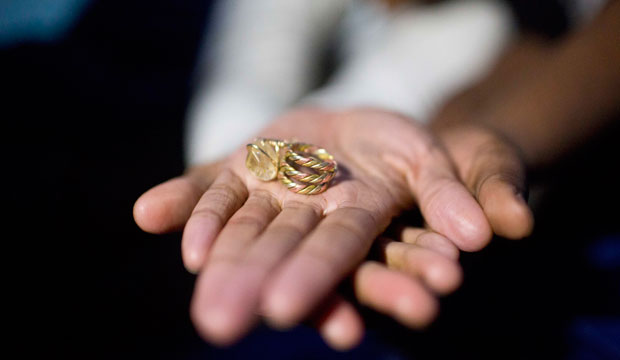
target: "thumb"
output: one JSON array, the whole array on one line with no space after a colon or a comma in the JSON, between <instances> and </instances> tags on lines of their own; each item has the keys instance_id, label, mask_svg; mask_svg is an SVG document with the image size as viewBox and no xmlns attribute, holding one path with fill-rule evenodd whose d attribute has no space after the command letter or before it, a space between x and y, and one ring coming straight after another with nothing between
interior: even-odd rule
<instances>
[{"instance_id":1,"label":"thumb","mask_svg":"<svg viewBox=\"0 0 620 360\"><path fill-rule=\"evenodd\" d=\"M449 126L439 130L439 135L453 160L459 174L461 178L481 206L495 234L512 239L519 239L527 236L532 232L534 223L533 215L526 201L527 191L525 166L516 147L491 130L479 125L468 124Z\"/></svg>"}]
</instances>

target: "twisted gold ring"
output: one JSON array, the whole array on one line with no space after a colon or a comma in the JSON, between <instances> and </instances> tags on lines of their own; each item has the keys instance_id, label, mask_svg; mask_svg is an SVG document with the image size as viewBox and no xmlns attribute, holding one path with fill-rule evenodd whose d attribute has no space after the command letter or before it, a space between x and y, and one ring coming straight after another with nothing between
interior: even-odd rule
<instances>
[{"instance_id":1,"label":"twisted gold ring","mask_svg":"<svg viewBox=\"0 0 620 360\"><path fill-rule=\"evenodd\" d=\"M332 155L324 149L311 144L295 142L293 143L279 140L259 138L247 146L248 154L246 160L246 166L250 172L263 181L270 181L277 177L288 189L296 193L309 195L318 194L326 190L330 183L337 173L337 164Z\"/></svg>"}]
</instances>

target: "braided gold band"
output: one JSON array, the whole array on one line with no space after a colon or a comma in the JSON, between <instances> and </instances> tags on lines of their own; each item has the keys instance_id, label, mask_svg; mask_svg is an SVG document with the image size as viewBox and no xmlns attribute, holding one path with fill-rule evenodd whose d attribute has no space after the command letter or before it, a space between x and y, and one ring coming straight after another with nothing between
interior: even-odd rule
<instances>
[{"instance_id":1,"label":"braided gold band","mask_svg":"<svg viewBox=\"0 0 620 360\"><path fill-rule=\"evenodd\" d=\"M246 159L246 167L258 178L265 181L271 180L277 176L281 183L294 192L307 195L318 194L326 190L330 182L337 173L337 163L327 151L314 145L296 142L292 143L271 139L256 139L253 143L247 145L248 155Z\"/></svg>"},{"instance_id":2,"label":"braided gold band","mask_svg":"<svg viewBox=\"0 0 620 360\"><path fill-rule=\"evenodd\" d=\"M333 179L337 171L337 165L333 158L326 150L310 144L299 143L295 143L285 148L285 153L279 167L278 178L289 190L302 194L317 194L326 190L330 181ZM293 164L298 165L299 170L295 168Z\"/></svg>"}]
</instances>

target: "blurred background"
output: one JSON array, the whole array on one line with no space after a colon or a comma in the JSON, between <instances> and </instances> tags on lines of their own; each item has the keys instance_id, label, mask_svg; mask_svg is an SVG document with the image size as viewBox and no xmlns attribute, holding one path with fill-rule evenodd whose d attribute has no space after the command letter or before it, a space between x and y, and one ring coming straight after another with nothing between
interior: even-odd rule
<instances>
[{"instance_id":1,"label":"blurred background","mask_svg":"<svg viewBox=\"0 0 620 360\"><path fill-rule=\"evenodd\" d=\"M27 341L21 351L91 358L248 358L376 358L381 359L426 358L616 358L619 340L619 224L617 206L620 199L617 153L617 124L555 166L532 173L532 200L538 224L534 236L518 243L499 239L479 254L464 254L465 284L457 293L443 299L441 316L431 328L422 332L409 331L381 316L366 310L369 330L366 341L354 351L340 354L328 349L310 327L301 326L289 332L274 332L262 326L241 343L229 349L216 349L203 342L194 332L187 311L195 277L184 270L180 254L180 234L157 236L142 233L132 220L132 203L147 189L180 173L184 170L183 137L189 102L197 85L197 65L202 50L210 48L205 32L212 19L212 0L158 1L78 0L7 0L0 2L0 76L4 138L7 217L5 227L6 256L17 263L7 271L16 318L14 334ZM566 31L569 18L560 1L532 2L512 2L520 30L534 32L552 39Z\"/></svg>"}]
</instances>

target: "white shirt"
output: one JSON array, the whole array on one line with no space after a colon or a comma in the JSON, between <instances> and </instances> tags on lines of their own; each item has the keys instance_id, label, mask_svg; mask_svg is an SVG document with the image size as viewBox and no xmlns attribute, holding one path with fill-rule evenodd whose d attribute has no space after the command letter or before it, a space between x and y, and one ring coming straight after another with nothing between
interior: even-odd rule
<instances>
[{"instance_id":1,"label":"white shirt","mask_svg":"<svg viewBox=\"0 0 620 360\"><path fill-rule=\"evenodd\" d=\"M216 23L211 36L203 45L210 53L201 63L203 74L189 109L186 131L186 160L189 165L217 160L252 139L253 135L293 104L306 103L332 108L340 108L368 105L404 113L419 121L427 121L443 102L458 91L482 77L510 41L516 30L511 12L502 2L482 0L455 1L428 6L409 5L392 12L376 0L225 0L216 10ZM320 69L322 55L331 44L335 44L338 50L337 69L322 88L312 91Z\"/></svg>"}]
</instances>

